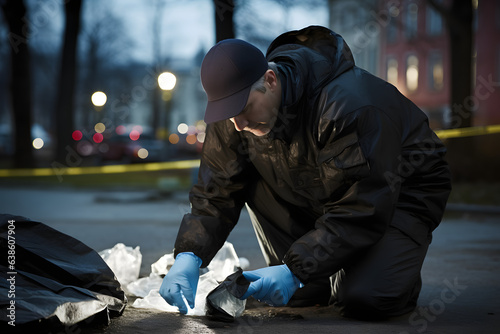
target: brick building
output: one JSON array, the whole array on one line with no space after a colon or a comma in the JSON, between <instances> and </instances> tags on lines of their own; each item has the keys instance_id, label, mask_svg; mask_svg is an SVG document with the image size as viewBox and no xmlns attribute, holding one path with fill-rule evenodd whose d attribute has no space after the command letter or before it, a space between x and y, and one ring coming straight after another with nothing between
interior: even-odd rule
<instances>
[{"instance_id":1,"label":"brick building","mask_svg":"<svg viewBox=\"0 0 500 334\"><path fill-rule=\"evenodd\" d=\"M379 76L393 84L404 94L427 113L432 127L436 129L449 127L449 107L451 78L450 67L450 54L449 39L444 19L426 0L381 0L379 9L379 13L387 13L388 20L380 36ZM474 34L473 71L474 85L471 97L463 104L473 110L473 125L500 124L500 86L500 2L493 0L475 0ZM441 0L446 5L454 0Z\"/></svg>"}]
</instances>

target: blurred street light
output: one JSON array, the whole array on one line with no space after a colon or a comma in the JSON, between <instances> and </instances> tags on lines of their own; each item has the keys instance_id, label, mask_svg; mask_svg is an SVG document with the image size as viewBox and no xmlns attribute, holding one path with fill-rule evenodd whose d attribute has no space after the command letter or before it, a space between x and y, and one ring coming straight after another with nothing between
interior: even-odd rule
<instances>
[{"instance_id":1,"label":"blurred street light","mask_svg":"<svg viewBox=\"0 0 500 334\"><path fill-rule=\"evenodd\" d=\"M177 131L181 134L185 134L187 133L189 128L187 124L184 123L180 123L177 128Z\"/></svg>"},{"instance_id":2,"label":"blurred street light","mask_svg":"<svg viewBox=\"0 0 500 334\"><path fill-rule=\"evenodd\" d=\"M203 132L199 133L198 132L196 139L197 137L198 142L203 143L204 143L206 134Z\"/></svg>"},{"instance_id":3,"label":"blurred street light","mask_svg":"<svg viewBox=\"0 0 500 334\"><path fill-rule=\"evenodd\" d=\"M147 158L149 154L148 150L144 148L140 148L137 152L137 156L141 159L145 159Z\"/></svg>"},{"instance_id":4,"label":"blurred street light","mask_svg":"<svg viewBox=\"0 0 500 334\"><path fill-rule=\"evenodd\" d=\"M78 141L82 139L83 137L83 133L79 130L74 130L72 134L72 138L76 141Z\"/></svg>"},{"instance_id":5,"label":"blurred street light","mask_svg":"<svg viewBox=\"0 0 500 334\"><path fill-rule=\"evenodd\" d=\"M160 126L156 130L156 138L165 138L169 132L171 120L170 118L172 98L172 91L176 84L177 78L173 73L169 72L162 72L158 77L158 85L163 92L162 95L162 99L165 103L165 107L163 115L163 120L159 122ZM180 138L175 134L170 134L168 137L169 142L172 144L177 144ZM168 154L168 150L167 146L163 146L164 154Z\"/></svg>"},{"instance_id":6,"label":"blurred street light","mask_svg":"<svg viewBox=\"0 0 500 334\"><path fill-rule=\"evenodd\" d=\"M93 136L93 141L98 144L102 142L104 137L103 136L101 133L95 133Z\"/></svg>"},{"instance_id":7,"label":"blurred street light","mask_svg":"<svg viewBox=\"0 0 500 334\"><path fill-rule=\"evenodd\" d=\"M103 133L106 129L105 125L103 123L99 122L100 123L95 124L94 129L96 133Z\"/></svg>"},{"instance_id":8,"label":"blurred street light","mask_svg":"<svg viewBox=\"0 0 500 334\"><path fill-rule=\"evenodd\" d=\"M179 141L179 136L177 134L173 133L174 134L170 134L169 138L169 142L172 144L177 144Z\"/></svg>"},{"instance_id":9,"label":"blurred street light","mask_svg":"<svg viewBox=\"0 0 500 334\"><path fill-rule=\"evenodd\" d=\"M92 103L97 107L101 107L105 105L107 101L107 97L105 93L101 91L97 91L92 94L91 99Z\"/></svg>"},{"instance_id":10,"label":"blurred street light","mask_svg":"<svg viewBox=\"0 0 500 334\"><path fill-rule=\"evenodd\" d=\"M167 90L167 91L171 90L175 87L176 83L176 79L177 80L175 75L169 72L162 72L158 77L158 81L159 87L163 90Z\"/></svg>"},{"instance_id":11,"label":"blurred street light","mask_svg":"<svg viewBox=\"0 0 500 334\"><path fill-rule=\"evenodd\" d=\"M44 146L44 142L43 139L39 138L35 138L32 143L33 147L38 150L39 149L40 149Z\"/></svg>"},{"instance_id":12,"label":"blurred street light","mask_svg":"<svg viewBox=\"0 0 500 334\"><path fill-rule=\"evenodd\" d=\"M195 144L197 140L197 139L196 135L192 134L189 134L186 138L186 142L191 145Z\"/></svg>"},{"instance_id":13,"label":"blurred street light","mask_svg":"<svg viewBox=\"0 0 500 334\"><path fill-rule=\"evenodd\" d=\"M132 141L136 141L140 138L141 134L140 132L136 130L132 130L129 135L129 137Z\"/></svg>"}]
</instances>

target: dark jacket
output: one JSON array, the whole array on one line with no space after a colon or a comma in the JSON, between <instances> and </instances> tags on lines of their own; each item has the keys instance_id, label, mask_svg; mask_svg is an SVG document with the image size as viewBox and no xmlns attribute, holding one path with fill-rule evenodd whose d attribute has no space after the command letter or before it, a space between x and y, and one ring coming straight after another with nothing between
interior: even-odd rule
<instances>
[{"instance_id":1,"label":"dark jacket","mask_svg":"<svg viewBox=\"0 0 500 334\"><path fill-rule=\"evenodd\" d=\"M303 283L332 275L354 256L379 240L389 225L398 228L418 243L428 242L429 233L440 223L450 189L450 176L448 166L443 159L445 147L429 127L426 115L393 86L355 66L350 50L341 37L328 29L321 27L310 27L283 34L272 43L267 52L267 59L278 64L283 96L278 120L270 135L259 137L247 132L237 132L229 120L209 125L202 153L198 184L194 186L190 194L192 213L184 216L176 241L174 253L192 251L201 258L205 267L224 242L237 221L250 190L257 179L263 180L288 205L304 209L303 223L308 231L293 243L283 260Z\"/></svg>"}]
</instances>

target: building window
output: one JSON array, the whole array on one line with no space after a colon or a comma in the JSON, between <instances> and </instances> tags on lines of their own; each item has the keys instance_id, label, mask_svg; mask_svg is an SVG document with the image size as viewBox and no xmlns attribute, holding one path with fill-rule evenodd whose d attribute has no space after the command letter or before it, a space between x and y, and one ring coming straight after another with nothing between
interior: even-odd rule
<instances>
[{"instance_id":1,"label":"building window","mask_svg":"<svg viewBox=\"0 0 500 334\"><path fill-rule=\"evenodd\" d=\"M387 82L391 83L392 85L397 86L398 80L398 63L396 59L391 57L390 56L387 60L387 69L386 78Z\"/></svg>"},{"instance_id":2,"label":"building window","mask_svg":"<svg viewBox=\"0 0 500 334\"><path fill-rule=\"evenodd\" d=\"M444 82L444 78L443 59L441 53L437 51L429 53L428 68L428 80L430 89L436 91L443 89Z\"/></svg>"},{"instance_id":3,"label":"building window","mask_svg":"<svg viewBox=\"0 0 500 334\"><path fill-rule=\"evenodd\" d=\"M406 17L406 38L410 40L416 38L417 34L418 24L418 7L417 3L409 2L407 6Z\"/></svg>"},{"instance_id":4,"label":"building window","mask_svg":"<svg viewBox=\"0 0 500 334\"><path fill-rule=\"evenodd\" d=\"M409 55L407 59L406 74L406 83L407 89L411 92L413 92L417 90L418 86L418 78L419 74L418 65L418 58L414 55Z\"/></svg>"},{"instance_id":5,"label":"building window","mask_svg":"<svg viewBox=\"0 0 500 334\"><path fill-rule=\"evenodd\" d=\"M430 5L427 5L426 26L426 30L428 35L435 36L439 35L442 33L443 29L443 19L440 13ZM436 2L441 3L441 0Z\"/></svg>"}]
</instances>

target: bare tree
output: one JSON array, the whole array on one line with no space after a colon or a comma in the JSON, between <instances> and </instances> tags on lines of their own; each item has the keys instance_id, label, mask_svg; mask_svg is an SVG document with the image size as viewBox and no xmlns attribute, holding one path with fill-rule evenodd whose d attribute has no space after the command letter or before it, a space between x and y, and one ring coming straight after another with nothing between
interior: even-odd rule
<instances>
[{"instance_id":1,"label":"bare tree","mask_svg":"<svg viewBox=\"0 0 500 334\"><path fill-rule=\"evenodd\" d=\"M60 71L59 76L58 95L56 105L56 137L57 141L56 148L56 158L60 163L64 163L68 154L68 148L71 142L71 135L73 128L74 93L76 73L76 58L77 42L80 25L80 15L82 0L66 1L64 6L66 23L65 27L62 54Z\"/></svg>"},{"instance_id":2,"label":"bare tree","mask_svg":"<svg viewBox=\"0 0 500 334\"><path fill-rule=\"evenodd\" d=\"M33 167L34 161L31 140L32 109L31 102L31 80L30 53L28 45L27 33L28 23L26 19L26 8L23 0L6 0L0 3L7 23L9 28L8 38L10 46L11 61L10 84L10 93L12 106L15 131L14 140L15 146L14 163L15 167Z\"/></svg>"},{"instance_id":3,"label":"bare tree","mask_svg":"<svg viewBox=\"0 0 500 334\"><path fill-rule=\"evenodd\" d=\"M324 6L327 0L312 0L306 1L284 0L271 0L279 5L283 8L284 14L283 26L283 30L289 30L290 28L291 10L295 7L299 7L305 9L303 10L313 9L319 6Z\"/></svg>"},{"instance_id":4,"label":"bare tree","mask_svg":"<svg viewBox=\"0 0 500 334\"><path fill-rule=\"evenodd\" d=\"M153 65L158 75L164 66L162 57L161 40L161 30L162 16L165 4L163 0L155 0L154 6L153 29ZM153 90L152 105L152 121L151 125L153 130L153 134L157 135L161 124L160 121L160 112L161 108L160 101L161 92L159 87L160 86L156 85Z\"/></svg>"},{"instance_id":5,"label":"bare tree","mask_svg":"<svg viewBox=\"0 0 500 334\"><path fill-rule=\"evenodd\" d=\"M213 0L215 11L215 18L216 40L217 42L221 41L225 39L230 39L235 37L234 28L233 17L235 5L233 0Z\"/></svg>"},{"instance_id":6,"label":"bare tree","mask_svg":"<svg viewBox=\"0 0 500 334\"><path fill-rule=\"evenodd\" d=\"M121 20L114 16L112 12L106 7L106 3L95 1L90 2L87 0L86 5L91 4L91 6L86 6L88 11L85 16L85 24L81 27L81 31L79 39L79 45L83 51L81 55L84 55L80 61L82 70L79 74L82 79L78 89L84 99L78 102L83 111L81 122L84 127L91 126L93 121L93 106L90 100L91 94L97 90L103 90L102 85L107 81L103 73L109 68L121 61L125 61L126 50L130 49L131 41L123 32L125 29Z\"/></svg>"},{"instance_id":7,"label":"bare tree","mask_svg":"<svg viewBox=\"0 0 500 334\"><path fill-rule=\"evenodd\" d=\"M295 1L293 0L269 0L269 3L274 3L281 7L283 14L283 20L279 21L274 19L270 20L258 14L261 10L257 11L253 2L239 0L236 5L236 19L237 34L246 40L263 49L267 48L273 39L280 33L292 29L291 20L292 9L297 8L301 8L305 10L326 6L326 0Z\"/></svg>"},{"instance_id":8,"label":"bare tree","mask_svg":"<svg viewBox=\"0 0 500 334\"><path fill-rule=\"evenodd\" d=\"M2 59L6 59L8 57L9 51L7 44L7 37L8 33L6 23L7 23L4 19L3 15L0 15L0 40L1 38L0 47L0 57L2 57ZM0 5L1 5L3 0L0 0Z\"/></svg>"},{"instance_id":9,"label":"bare tree","mask_svg":"<svg viewBox=\"0 0 500 334\"><path fill-rule=\"evenodd\" d=\"M0 118L0 124L6 117L5 113L7 109L6 107L7 95L7 71L9 67L9 61L0 62ZM0 14L0 59L9 59L10 52L8 48L8 33L6 23L3 18L3 14ZM0 0L0 4L2 1Z\"/></svg>"}]
</instances>

